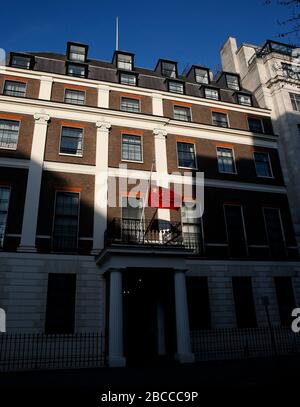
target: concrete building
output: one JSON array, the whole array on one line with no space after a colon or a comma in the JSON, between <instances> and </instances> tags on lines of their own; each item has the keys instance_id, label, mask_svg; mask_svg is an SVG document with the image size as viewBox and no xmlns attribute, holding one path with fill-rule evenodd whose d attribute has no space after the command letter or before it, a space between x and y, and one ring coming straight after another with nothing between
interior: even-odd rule
<instances>
[{"instance_id":1,"label":"concrete building","mask_svg":"<svg viewBox=\"0 0 300 407\"><path fill-rule=\"evenodd\" d=\"M267 321L262 297L268 297L272 324L289 324L291 310L300 299L300 262L278 152L278 137L272 126L272 111L263 105L260 93L251 93L231 68L214 80L208 68L193 65L187 75L178 75L177 62L161 59L154 70L135 67L133 53L116 51L110 63L89 58L87 45L69 42L66 55L47 53L10 53L6 66L0 66L0 305L6 312L7 332L64 333L101 331L106 333L108 365L121 367L134 358L174 357L181 362L192 362L194 358L191 345L190 330L228 327L252 327L265 325ZM203 217L195 218L189 214L187 203L195 200L194 190L184 196L185 205L179 210L146 207L147 193L137 194L134 189L140 180L156 180L158 185L174 187L184 170L192 175L191 184L195 185L197 171L205 172L205 204ZM126 189L117 188L116 205L108 205L114 187L123 183ZM133 198L140 201L136 207L127 206Z\"/></svg>"},{"instance_id":2,"label":"concrete building","mask_svg":"<svg viewBox=\"0 0 300 407\"><path fill-rule=\"evenodd\" d=\"M254 94L260 106L271 110L275 133L279 135L279 150L283 172L288 191L288 195L292 214L298 247L300 251L300 181L299 177L300 169L299 155L300 151L300 118L299 114L300 108L300 70L299 49L294 46L269 40L262 46L243 44L238 48L235 38L230 37L224 45L221 51L222 68L239 74L243 86Z\"/></svg>"}]
</instances>

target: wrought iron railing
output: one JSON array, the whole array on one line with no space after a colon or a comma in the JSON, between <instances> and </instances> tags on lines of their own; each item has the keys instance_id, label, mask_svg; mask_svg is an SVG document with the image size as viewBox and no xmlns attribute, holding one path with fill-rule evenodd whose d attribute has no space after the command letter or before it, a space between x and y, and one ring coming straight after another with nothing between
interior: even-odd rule
<instances>
[{"instance_id":1,"label":"wrought iron railing","mask_svg":"<svg viewBox=\"0 0 300 407\"><path fill-rule=\"evenodd\" d=\"M102 333L95 332L91 333L63 334L48 335L44 334L8 334L6 333L0 334L0 371L26 370L39 369L50 369L91 368L104 366L105 362L104 336Z\"/></svg>"},{"instance_id":2,"label":"wrought iron railing","mask_svg":"<svg viewBox=\"0 0 300 407\"><path fill-rule=\"evenodd\" d=\"M181 222L173 222L158 220L157 219L153 221L149 220L126 219L114 218L109 224L106 233L106 244L108 245L114 243L137 245L158 245L175 246L188 249L196 253L202 252L202 241L200 233L183 233Z\"/></svg>"},{"instance_id":3,"label":"wrought iron railing","mask_svg":"<svg viewBox=\"0 0 300 407\"><path fill-rule=\"evenodd\" d=\"M300 336L294 333L290 327L285 327L275 326L271 328L267 327L249 328L240 329L236 328L227 328L211 330L203 330L191 331L191 339L193 351L195 355L196 361L236 359L242 359L254 357L270 357L278 355L288 355L300 353Z\"/></svg>"}]
</instances>

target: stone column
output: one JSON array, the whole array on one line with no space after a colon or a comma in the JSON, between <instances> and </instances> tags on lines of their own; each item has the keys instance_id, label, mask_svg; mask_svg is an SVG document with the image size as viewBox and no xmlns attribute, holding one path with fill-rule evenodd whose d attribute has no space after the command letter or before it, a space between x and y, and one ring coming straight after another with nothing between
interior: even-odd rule
<instances>
[{"instance_id":1,"label":"stone column","mask_svg":"<svg viewBox=\"0 0 300 407\"><path fill-rule=\"evenodd\" d=\"M107 213L108 191L108 154L109 132L111 125L108 123L100 121L96 123L97 130L96 151L96 166L95 185L94 208L94 221L93 244L92 254L98 254L104 246L104 235L107 225Z\"/></svg>"},{"instance_id":2,"label":"stone column","mask_svg":"<svg viewBox=\"0 0 300 407\"><path fill-rule=\"evenodd\" d=\"M52 86L53 82L53 78L51 77L46 76L42 76L40 82L39 99L46 100L50 100L51 98Z\"/></svg>"},{"instance_id":3,"label":"stone column","mask_svg":"<svg viewBox=\"0 0 300 407\"><path fill-rule=\"evenodd\" d=\"M109 344L108 365L111 367L122 367L126 365L126 360L124 356L123 345L123 305L122 282L122 272L118 269L110 269L110 282L109 305Z\"/></svg>"},{"instance_id":4,"label":"stone column","mask_svg":"<svg viewBox=\"0 0 300 407\"><path fill-rule=\"evenodd\" d=\"M40 191L43 167L43 163L47 129L49 119L49 115L42 113L36 113L34 116L35 122L32 145L31 157L28 174L26 195L23 218L22 231L20 246L18 247L18 251L25 252L35 252L36 250L35 244L37 223L38 215Z\"/></svg>"},{"instance_id":5,"label":"stone column","mask_svg":"<svg viewBox=\"0 0 300 407\"><path fill-rule=\"evenodd\" d=\"M191 351L190 331L189 324L188 306L187 299L185 270L175 270L174 278L175 286L175 302L176 322L177 344L177 350L176 359L181 363L193 363L195 360L194 355Z\"/></svg>"},{"instance_id":6,"label":"stone column","mask_svg":"<svg viewBox=\"0 0 300 407\"><path fill-rule=\"evenodd\" d=\"M165 188L169 188L168 179L169 181L168 175L167 154L166 145L166 141L167 131L163 129L154 129L153 132L154 136L155 154L155 165L158 178L158 184ZM170 209L158 209L158 219L164 220L166 221L170 221Z\"/></svg>"}]
</instances>

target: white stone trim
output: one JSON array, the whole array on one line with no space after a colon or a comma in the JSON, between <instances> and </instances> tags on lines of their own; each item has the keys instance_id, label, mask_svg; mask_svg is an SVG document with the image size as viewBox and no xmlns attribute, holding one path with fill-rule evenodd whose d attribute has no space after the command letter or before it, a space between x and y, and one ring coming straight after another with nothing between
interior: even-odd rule
<instances>
[{"instance_id":1,"label":"white stone trim","mask_svg":"<svg viewBox=\"0 0 300 407\"><path fill-rule=\"evenodd\" d=\"M176 101L187 102L204 106L214 107L218 108L222 107L228 110L239 111L245 113L257 114L261 116L270 117L270 110L266 109L243 106L236 104L220 101L215 101L209 100L199 97L184 95L171 94L166 91L137 87L132 88L132 86L128 86L116 83L100 81L84 78L73 78L67 75L51 73L47 72L47 77L52 77L55 82L58 82L74 84L80 84L84 86L98 87L99 85L108 86L110 90L115 90L121 92L127 91L137 94L153 96L151 95L162 95L163 99L175 100ZM10 72L15 75L33 78L39 80L41 76L45 76L45 72L39 71L30 71L30 72L16 68L10 67L0 67L0 73L7 74ZM112 68L103 68L106 69L114 69Z\"/></svg>"}]
</instances>

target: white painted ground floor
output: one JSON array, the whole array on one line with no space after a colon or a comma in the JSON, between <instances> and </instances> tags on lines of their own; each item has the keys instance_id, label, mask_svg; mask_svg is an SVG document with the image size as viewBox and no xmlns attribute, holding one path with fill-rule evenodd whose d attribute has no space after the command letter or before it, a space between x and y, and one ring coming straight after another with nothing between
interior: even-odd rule
<instances>
[{"instance_id":1,"label":"white painted ground floor","mask_svg":"<svg viewBox=\"0 0 300 407\"><path fill-rule=\"evenodd\" d=\"M276 286L279 277L291 282L295 306L300 305L300 262L217 261L188 258L182 253L174 254L160 250L157 254L154 250L148 251L112 250L96 260L93 256L62 255L27 253L0 253L0 307L6 311L6 332L11 333L44 333L99 332L103 332L106 337L107 358L109 366L123 366L128 358L161 355L171 356L182 362L192 362L194 358L191 350L190 337L190 330L203 327L211 329L238 326L243 320L242 310L238 306L237 301L247 308L254 307L255 322L259 327L267 324L266 306L264 298L268 298L268 310L272 324L277 325L281 323L282 309L292 303L290 299L282 304L282 290ZM242 281L241 293L250 280L253 296L253 304L245 304L236 291ZM246 280L239 280L243 276Z\"/></svg>"}]
</instances>

